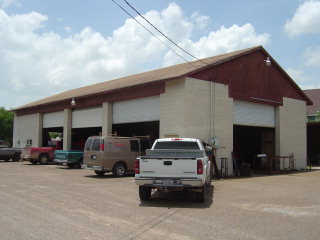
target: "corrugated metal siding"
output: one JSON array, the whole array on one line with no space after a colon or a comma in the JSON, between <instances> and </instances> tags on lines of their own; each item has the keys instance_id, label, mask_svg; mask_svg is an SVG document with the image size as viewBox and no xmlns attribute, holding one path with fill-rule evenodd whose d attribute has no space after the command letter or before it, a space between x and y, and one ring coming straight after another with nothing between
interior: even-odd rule
<instances>
[{"instance_id":1,"label":"corrugated metal siding","mask_svg":"<svg viewBox=\"0 0 320 240\"><path fill-rule=\"evenodd\" d=\"M113 105L113 124L127 123L138 122L155 121L160 119L160 96L152 96L154 97L149 97L131 100L126 101L116 102Z\"/></svg>"},{"instance_id":2,"label":"corrugated metal siding","mask_svg":"<svg viewBox=\"0 0 320 240\"><path fill-rule=\"evenodd\" d=\"M232 60L227 61L218 65L213 68L205 70L188 76L193 78L211 81L224 84L229 86L229 97L239 100L246 101L252 101L252 97L273 101L268 103L271 105L282 105L284 97L305 101L309 104L311 103L303 92L273 59L270 67L266 66L265 61L267 54L263 51L254 51L252 53L238 57ZM258 103L267 104L268 102L254 101Z\"/></svg>"},{"instance_id":3,"label":"corrugated metal siding","mask_svg":"<svg viewBox=\"0 0 320 240\"><path fill-rule=\"evenodd\" d=\"M72 114L72 128L76 128L95 127L101 127L102 125L102 107L97 107L99 108L82 109L78 109L73 111Z\"/></svg>"},{"instance_id":4,"label":"corrugated metal siding","mask_svg":"<svg viewBox=\"0 0 320 240\"><path fill-rule=\"evenodd\" d=\"M256 103L248 102L244 101L234 100L234 124L237 125L253 126L262 127L275 127L275 107L271 105L260 104Z\"/></svg>"},{"instance_id":5,"label":"corrugated metal siding","mask_svg":"<svg viewBox=\"0 0 320 240\"><path fill-rule=\"evenodd\" d=\"M60 112L47 113L43 114L43 128L61 127L63 127L64 117L64 112L62 111L58 111Z\"/></svg>"}]
</instances>

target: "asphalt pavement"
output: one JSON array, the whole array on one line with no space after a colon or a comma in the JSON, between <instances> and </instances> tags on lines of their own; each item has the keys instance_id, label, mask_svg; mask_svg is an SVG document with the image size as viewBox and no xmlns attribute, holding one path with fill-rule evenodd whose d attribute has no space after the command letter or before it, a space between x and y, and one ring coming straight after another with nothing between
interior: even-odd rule
<instances>
[{"instance_id":1,"label":"asphalt pavement","mask_svg":"<svg viewBox=\"0 0 320 240\"><path fill-rule=\"evenodd\" d=\"M153 193L151 201L141 203L138 196L138 187L134 182L133 175L122 178L114 178L111 174L101 178L96 176L93 171L82 169L69 169L65 167L53 165L33 165L26 162L8 162L0 161L0 239L6 240L45 239L55 240L64 239L72 240L115 239L172 239L176 240L205 239L300 239L316 240L320 239L320 169L283 175L261 176L253 176L249 178L232 178L214 181L208 191L206 203L198 203L194 201L194 194L189 192Z\"/></svg>"}]
</instances>

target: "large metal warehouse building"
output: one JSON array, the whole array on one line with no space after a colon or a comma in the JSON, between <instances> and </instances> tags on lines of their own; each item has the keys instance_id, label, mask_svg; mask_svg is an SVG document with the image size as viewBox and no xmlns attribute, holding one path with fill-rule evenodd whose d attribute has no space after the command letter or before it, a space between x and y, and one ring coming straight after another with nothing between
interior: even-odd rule
<instances>
[{"instance_id":1,"label":"large metal warehouse building","mask_svg":"<svg viewBox=\"0 0 320 240\"><path fill-rule=\"evenodd\" d=\"M293 154L295 161L295 169L306 169L306 106L312 104L310 100L274 59L270 56L262 46L255 47L191 62L155 70L67 91L25 105L15 109L13 145L23 147L27 145L38 146L44 146L48 143L47 132L63 132L63 149L72 149L76 137L86 137L97 134L110 134L116 132L119 136L150 135L155 138L162 137L194 137L207 141L209 137L218 137L221 148L217 149L217 158L227 158L229 163L228 173L233 174L231 153L234 152L242 161L250 163L253 156L259 153L265 153L269 156L285 156ZM73 98L76 105L70 104Z\"/></svg>"}]
</instances>

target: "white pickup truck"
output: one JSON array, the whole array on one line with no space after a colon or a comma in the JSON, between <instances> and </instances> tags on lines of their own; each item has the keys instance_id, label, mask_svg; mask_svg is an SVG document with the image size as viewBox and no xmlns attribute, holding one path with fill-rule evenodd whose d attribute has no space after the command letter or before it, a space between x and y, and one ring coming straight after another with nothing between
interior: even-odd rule
<instances>
[{"instance_id":1,"label":"white pickup truck","mask_svg":"<svg viewBox=\"0 0 320 240\"><path fill-rule=\"evenodd\" d=\"M204 147L201 140L192 138L164 138L160 139L157 139L150 150L146 150L146 156L138 157L135 163L135 181L138 186L139 184L139 196L142 201L150 199L152 189L166 190L176 189L183 189L187 188L196 192L196 201L204 202L206 198L206 187L210 185L211 181L210 166L210 162L206 154L206 150L210 150Z\"/></svg>"}]
</instances>

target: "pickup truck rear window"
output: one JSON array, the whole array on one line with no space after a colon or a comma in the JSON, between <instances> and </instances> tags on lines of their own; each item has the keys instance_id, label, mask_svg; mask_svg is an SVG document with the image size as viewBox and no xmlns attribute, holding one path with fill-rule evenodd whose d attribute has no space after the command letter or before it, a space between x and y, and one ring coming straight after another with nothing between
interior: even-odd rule
<instances>
[{"instance_id":1,"label":"pickup truck rear window","mask_svg":"<svg viewBox=\"0 0 320 240\"><path fill-rule=\"evenodd\" d=\"M190 149L199 150L199 146L198 146L197 142L193 142L177 141L165 141L163 142L157 142L154 148L155 149Z\"/></svg>"}]
</instances>

